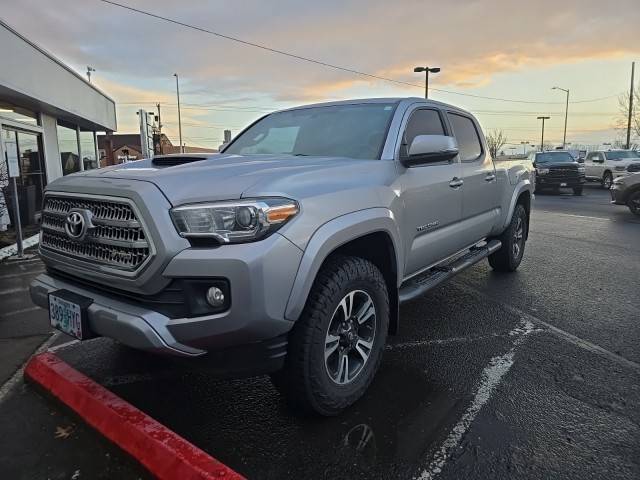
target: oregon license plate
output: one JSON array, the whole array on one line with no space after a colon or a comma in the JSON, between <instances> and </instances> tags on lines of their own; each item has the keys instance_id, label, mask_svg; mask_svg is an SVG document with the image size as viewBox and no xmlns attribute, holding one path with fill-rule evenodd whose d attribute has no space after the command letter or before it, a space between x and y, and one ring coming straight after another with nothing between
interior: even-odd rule
<instances>
[{"instance_id":1,"label":"oregon license plate","mask_svg":"<svg viewBox=\"0 0 640 480\"><path fill-rule=\"evenodd\" d=\"M65 290L59 290L49 294L49 312L50 324L55 328L63 332L82 340L91 336L88 328L87 309L92 302L89 298L81 296Z\"/></svg>"}]
</instances>

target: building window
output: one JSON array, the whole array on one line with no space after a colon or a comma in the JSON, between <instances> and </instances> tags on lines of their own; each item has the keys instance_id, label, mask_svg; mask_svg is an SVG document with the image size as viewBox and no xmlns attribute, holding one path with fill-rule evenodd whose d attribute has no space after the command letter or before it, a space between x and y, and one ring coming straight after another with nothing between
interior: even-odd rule
<instances>
[{"instance_id":1,"label":"building window","mask_svg":"<svg viewBox=\"0 0 640 480\"><path fill-rule=\"evenodd\" d=\"M80 158L78 148L78 134L77 129L64 126L58 123L57 130L58 142L62 166L63 175L66 175L77 172L81 170Z\"/></svg>"},{"instance_id":2,"label":"building window","mask_svg":"<svg viewBox=\"0 0 640 480\"><path fill-rule=\"evenodd\" d=\"M39 119L37 113L11 104L4 101L0 101L0 116L7 119L24 123L33 126L39 125Z\"/></svg>"},{"instance_id":3,"label":"building window","mask_svg":"<svg viewBox=\"0 0 640 480\"><path fill-rule=\"evenodd\" d=\"M98 168L98 162L96 156L96 148L94 132L92 131L80 131L79 134L81 154L83 169L88 170Z\"/></svg>"}]
</instances>

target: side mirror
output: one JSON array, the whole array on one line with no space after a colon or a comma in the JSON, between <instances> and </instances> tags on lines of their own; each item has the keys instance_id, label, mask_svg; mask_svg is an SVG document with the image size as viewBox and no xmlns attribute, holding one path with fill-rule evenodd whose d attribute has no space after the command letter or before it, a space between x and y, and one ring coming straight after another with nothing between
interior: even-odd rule
<instances>
[{"instance_id":1,"label":"side mirror","mask_svg":"<svg viewBox=\"0 0 640 480\"><path fill-rule=\"evenodd\" d=\"M585 158L583 157L579 157L577 160L578 163L584 164L585 162Z\"/></svg>"},{"instance_id":2,"label":"side mirror","mask_svg":"<svg viewBox=\"0 0 640 480\"><path fill-rule=\"evenodd\" d=\"M403 164L408 167L437 162L448 161L457 156L459 152L456 138L442 135L418 135L413 140L408 150L408 157L401 159Z\"/></svg>"}]
</instances>

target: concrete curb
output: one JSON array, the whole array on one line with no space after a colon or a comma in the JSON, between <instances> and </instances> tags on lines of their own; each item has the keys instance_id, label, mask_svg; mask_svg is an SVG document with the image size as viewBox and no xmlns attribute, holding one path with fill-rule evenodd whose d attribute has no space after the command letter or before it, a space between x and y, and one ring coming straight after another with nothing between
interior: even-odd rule
<instances>
[{"instance_id":1,"label":"concrete curb","mask_svg":"<svg viewBox=\"0 0 640 480\"><path fill-rule=\"evenodd\" d=\"M0 261L6 258L17 254L17 244L13 244L0 249ZM33 246L39 244L39 233L27 238L23 240L23 248L25 249Z\"/></svg>"},{"instance_id":2,"label":"concrete curb","mask_svg":"<svg viewBox=\"0 0 640 480\"><path fill-rule=\"evenodd\" d=\"M31 358L25 369L25 378L39 385L77 413L81 418L107 438L133 457L158 479L175 480L211 480L215 479L244 480L242 476L195 446L133 406L73 368L52 353L42 353Z\"/></svg>"}]
</instances>

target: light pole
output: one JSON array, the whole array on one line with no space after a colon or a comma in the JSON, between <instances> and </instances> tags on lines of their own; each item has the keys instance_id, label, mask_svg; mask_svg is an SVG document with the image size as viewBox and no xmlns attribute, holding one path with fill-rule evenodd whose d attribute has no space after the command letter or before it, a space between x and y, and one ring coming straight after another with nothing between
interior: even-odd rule
<instances>
[{"instance_id":1,"label":"light pole","mask_svg":"<svg viewBox=\"0 0 640 480\"><path fill-rule=\"evenodd\" d=\"M428 99L429 77L429 73L438 73L442 70L438 67L415 67L414 70L415 73L425 72L425 98Z\"/></svg>"},{"instance_id":2,"label":"light pole","mask_svg":"<svg viewBox=\"0 0 640 480\"><path fill-rule=\"evenodd\" d=\"M566 97L565 116L564 130L563 143L563 149L565 149L566 145L567 120L568 116L569 91L569 89L565 89L557 86L552 88L552 90L560 90L566 93Z\"/></svg>"},{"instance_id":3,"label":"light pole","mask_svg":"<svg viewBox=\"0 0 640 480\"><path fill-rule=\"evenodd\" d=\"M523 147L523 155L526 155L526 146L530 144L530 142L528 141L521 141L520 143Z\"/></svg>"},{"instance_id":4,"label":"light pole","mask_svg":"<svg viewBox=\"0 0 640 480\"><path fill-rule=\"evenodd\" d=\"M551 118L548 116L540 116L536 118L539 120L542 120L542 129L541 142L541 146L540 151L544 151L544 132L545 120L547 120Z\"/></svg>"},{"instance_id":5,"label":"light pole","mask_svg":"<svg viewBox=\"0 0 640 480\"><path fill-rule=\"evenodd\" d=\"M88 80L89 83L91 83L91 73L96 71L93 67L89 66L87 66L87 73L86 73Z\"/></svg>"},{"instance_id":6,"label":"light pole","mask_svg":"<svg viewBox=\"0 0 640 480\"><path fill-rule=\"evenodd\" d=\"M180 98L179 87L179 78L177 73L173 73L176 79L176 84L177 104L178 114L179 132L180 152L184 154L184 147L182 139L181 122Z\"/></svg>"}]
</instances>

